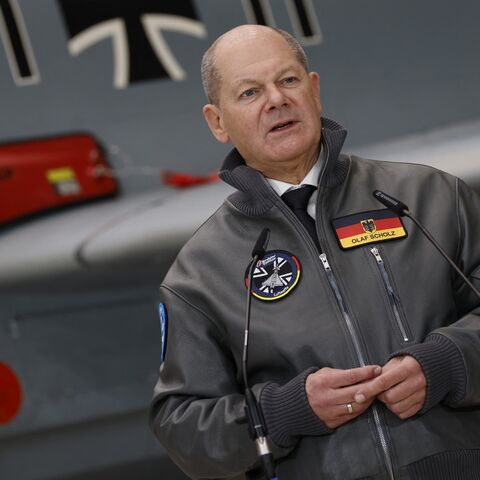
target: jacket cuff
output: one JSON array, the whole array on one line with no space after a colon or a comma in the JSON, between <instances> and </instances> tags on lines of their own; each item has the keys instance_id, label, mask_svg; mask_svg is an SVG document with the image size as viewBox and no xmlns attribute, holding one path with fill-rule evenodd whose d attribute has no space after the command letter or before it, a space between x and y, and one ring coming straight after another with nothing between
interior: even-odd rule
<instances>
[{"instance_id":1,"label":"jacket cuff","mask_svg":"<svg viewBox=\"0 0 480 480\"><path fill-rule=\"evenodd\" d=\"M427 391L424 405L418 414L423 414L443 400L453 404L459 401L464 397L466 389L466 372L462 356L459 350L454 343L445 336L440 334L432 334L426 338L423 343L413 345L391 354L390 358L399 356L410 355L418 361L424 373L427 383Z\"/></svg>"},{"instance_id":2,"label":"jacket cuff","mask_svg":"<svg viewBox=\"0 0 480 480\"><path fill-rule=\"evenodd\" d=\"M307 376L317 370L317 368L310 368L282 386L270 382L263 390L260 396L260 402L269 436L278 447L292 447L300 436L311 436L324 435L334 431L326 426L317 416L311 408L306 395L305 384Z\"/></svg>"}]
</instances>

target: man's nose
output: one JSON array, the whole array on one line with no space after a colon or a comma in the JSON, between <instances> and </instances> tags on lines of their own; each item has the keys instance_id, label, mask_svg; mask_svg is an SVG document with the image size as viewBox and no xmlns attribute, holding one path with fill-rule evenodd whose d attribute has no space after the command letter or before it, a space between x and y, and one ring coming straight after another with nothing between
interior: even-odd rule
<instances>
[{"instance_id":1,"label":"man's nose","mask_svg":"<svg viewBox=\"0 0 480 480\"><path fill-rule=\"evenodd\" d=\"M282 90L276 85L272 85L267 88L266 94L267 92L267 100L266 109L269 110L281 107L287 105L288 101Z\"/></svg>"}]
</instances>

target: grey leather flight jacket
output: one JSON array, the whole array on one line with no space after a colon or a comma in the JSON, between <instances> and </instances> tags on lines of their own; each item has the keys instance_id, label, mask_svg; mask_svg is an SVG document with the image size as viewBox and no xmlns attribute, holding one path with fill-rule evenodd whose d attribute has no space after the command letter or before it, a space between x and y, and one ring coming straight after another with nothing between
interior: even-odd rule
<instances>
[{"instance_id":1,"label":"grey leather flight jacket","mask_svg":"<svg viewBox=\"0 0 480 480\"><path fill-rule=\"evenodd\" d=\"M271 228L269 251L283 250L296 257L300 265L300 278L296 287L279 300L252 299L251 337L249 355L249 380L264 412L278 467L278 477L283 480L354 479L480 479L480 302L409 219L403 221L408 237L341 250L331 219L383 208L371 194L377 188L403 201L476 285L480 288L480 199L461 180L427 166L366 160L340 153L346 132L336 123L322 118L322 140L326 158L319 179L316 226L323 257L301 223L258 171L249 168L235 149L227 158L221 170L222 179L237 189L203 225L181 251L160 288L168 316L167 348L150 411L151 427L173 460L192 478L261 478L255 449L244 421L244 402L241 367L245 309L245 275L254 243L263 227ZM346 369L367 364L385 364L391 356L409 354L419 360L427 379L427 399L421 412L406 421L398 418L377 401L362 415L332 431L317 418L307 402L304 384L308 374L322 367Z\"/></svg>"}]
</instances>

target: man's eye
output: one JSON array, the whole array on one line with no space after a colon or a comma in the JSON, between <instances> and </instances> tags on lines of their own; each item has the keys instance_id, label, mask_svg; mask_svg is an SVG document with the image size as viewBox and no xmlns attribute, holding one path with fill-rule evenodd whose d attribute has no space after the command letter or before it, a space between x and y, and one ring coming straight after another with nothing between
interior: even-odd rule
<instances>
[{"instance_id":1,"label":"man's eye","mask_svg":"<svg viewBox=\"0 0 480 480\"><path fill-rule=\"evenodd\" d=\"M283 83L289 85L287 84L292 84L296 82L297 81L297 77L293 76L291 76L284 78L282 81Z\"/></svg>"},{"instance_id":2,"label":"man's eye","mask_svg":"<svg viewBox=\"0 0 480 480\"><path fill-rule=\"evenodd\" d=\"M254 95L255 93L255 89L251 88L244 91L241 95L241 97L250 97Z\"/></svg>"}]
</instances>

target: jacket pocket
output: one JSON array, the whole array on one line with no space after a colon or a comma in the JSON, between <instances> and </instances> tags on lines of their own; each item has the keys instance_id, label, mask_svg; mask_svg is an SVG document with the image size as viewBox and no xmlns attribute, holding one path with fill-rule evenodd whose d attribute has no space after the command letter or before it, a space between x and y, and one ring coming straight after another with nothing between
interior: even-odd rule
<instances>
[{"instance_id":1,"label":"jacket pocket","mask_svg":"<svg viewBox=\"0 0 480 480\"><path fill-rule=\"evenodd\" d=\"M378 247L374 246L369 248L370 254L374 259L378 269L382 281L386 290L389 302L395 321L396 326L401 336L403 343L411 342L412 338L412 335L408 326L400 299L394 287L391 276L388 271L384 260L382 257Z\"/></svg>"}]
</instances>

